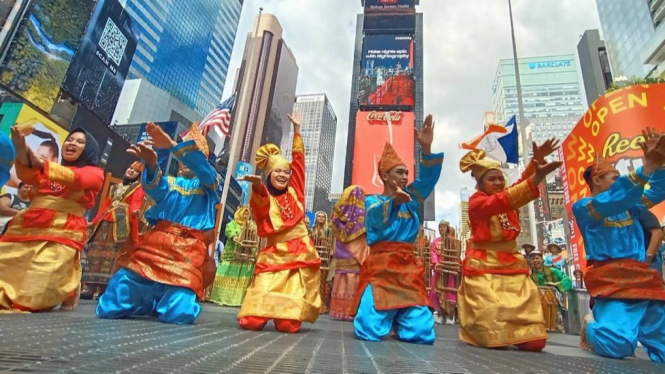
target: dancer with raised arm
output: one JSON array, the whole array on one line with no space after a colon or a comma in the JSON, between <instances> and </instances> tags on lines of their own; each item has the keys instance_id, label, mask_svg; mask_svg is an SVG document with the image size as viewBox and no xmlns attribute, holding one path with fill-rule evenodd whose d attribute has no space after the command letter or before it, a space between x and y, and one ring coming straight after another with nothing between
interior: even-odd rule
<instances>
[{"instance_id":1,"label":"dancer with raised arm","mask_svg":"<svg viewBox=\"0 0 665 374\"><path fill-rule=\"evenodd\" d=\"M581 334L583 348L589 348L598 355L613 358L633 357L638 341L642 343L650 359L655 362L665 363L665 291L657 271L649 268L646 258L643 229L637 220L641 209L651 207L665 199L665 137L654 130L648 128L643 131L644 141L640 143L644 156L643 166L623 176L610 164L599 160L585 170L583 176L591 191L591 195L574 203L573 213L584 240L588 266L584 280L590 296L594 298L593 318L587 318ZM645 190L647 182L651 188Z\"/></svg>"},{"instance_id":2,"label":"dancer with raised arm","mask_svg":"<svg viewBox=\"0 0 665 374\"><path fill-rule=\"evenodd\" d=\"M204 240L204 232L214 229L216 216L217 190L221 178L208 160L208 146L196 123L192 125L191 132L193 139L177 144L156 124L150 122L145 128L153 141L132 145L128 152L141 158L145 164L142 180L144 192L155 201L155 205L147 211L146 218L153 228L139 236L138 242L121 269L112 277L97 307L97 315L102 318L128 318L133 316L156 315L160 321L175 324L193 324L202 309L195 299L204 297L203 266L209 255ZM178 177L164 176L157 163L157 154L150 147L169 150L180 163Z\"/></svg>"},{"instance_id":3,"label":"dancer with raised arm","mask_svg":"<svg viewBox=\"0 0 665 374\"><path fill-rule=\"evenodd\" d=\"M545 347L547 338L544 317L538 288L529 277L530 270L524 255L520 252L516 239L521 231L518 210L539 196L538 184L560 166L560 162L546 163L545 158L559 146L552 138L539 147L533 144L533 157L520 181L507 188L500 164L485 158L485 152L481 150L470 151L460 161L461 172L471 172L477 183L477 191L469 199L469 219L471 235L463 264L463 277L458 293L458 312L460 324L460 340L469 344L482 347L503 347L515 344L519 349L529 351L540 351Z\"/></svg>"},{"instance_id":4,"label":"dancer with raised arm","mask_svg":"<svg viewBox=\"0 0 665 374\"><path fill-rule=\"evenodd\" d=\"M433 315L425 282L423 262L414 256L414 245L422 222L418 214L419 208L434 189L442 169L443 153L431 153L434 125L431 114L424 122L421 132L417 132L417 140L423 150L419 177L408 186L409 169L396 152L390 143L386 143L378 168L385 187L381 195L368 196L365 200L367 241L371 251L362 266L359 286L351 312L355 315L354 325L356 338L363 340L379 341L390 332L394 325L398 338L404 341L423 344L433 344L435 339Z\"/></svg>"},{"instance_id":5,"label":"dancer with raised arm","mask_svg":"<svg viewBox=\"0 0 665 374\"><path fill-rule=\"evenodd\" d=\"M257 149L256 158L257 167L265 174L265 184L259 176L249 175L243 179L252 183L252 193L250 203L257 226L259 236L267 238L267 246L258 253L255 269L255 276L246 293L238 318L240 327L247 330L262 330L270 320L274 320L275 328L280 332L294 333L300 330L302 322L314 323L318 318L321 305L320 289L320 258L309 236L305 222L305 148L300 131L301 121L298 113L288 117L293 125L294 133L292 151L293 159L290 164L282 155L279 148L271 143Z\"/></svg>"}]
</instances>

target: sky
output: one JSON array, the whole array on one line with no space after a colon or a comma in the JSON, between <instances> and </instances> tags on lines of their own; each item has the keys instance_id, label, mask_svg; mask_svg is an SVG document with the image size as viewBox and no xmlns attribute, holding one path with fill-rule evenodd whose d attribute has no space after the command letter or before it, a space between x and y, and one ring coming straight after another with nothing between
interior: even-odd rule
<instances>
[{"instance_id":1,"label":"sky","mask_svg":"<svg viewBox=\"0 0 665 374\"><path fill-rule=\"evenodd\" d=\"M459 172L458 162L464 152L457 145L479 134L482 130L484 113L492 109L492 87L499 60L512 57L508 2L503 0L422 0L416 10L424 14L424 113L431 113L436 123L433 152L445 151L442 177L436 187L436 220L446 219L456 225L459 221L460 189L466 187L473 191L474 183L470 176ZM357 14L362 13L361 0L245 0L225 88L224 99L231 94L235 72L241 61L247 34L251 31L259 9L277 16L284 30L284 40L294 53L299 69L296 94L326 93L338 118L332 192L342 192L353 61L353 53ZM600 28L595 0L513 0L513 7L518 53L520 57L540 56L576 52L577 43L585 30Z\"/></svg>"}]
</instances>

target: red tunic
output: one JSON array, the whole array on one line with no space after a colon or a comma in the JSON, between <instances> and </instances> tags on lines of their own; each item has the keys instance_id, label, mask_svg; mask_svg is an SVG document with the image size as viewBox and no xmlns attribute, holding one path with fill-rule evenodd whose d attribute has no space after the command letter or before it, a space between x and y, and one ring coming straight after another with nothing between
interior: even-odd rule
<instances>
[{"instance_id":1,"label":"red tunic","mask_svg":"<svg viewBox=\"0 0 665 374\"><path fill-rule=\"evenodd\" d=\"M141 209L144 199L145 194L140 181L129 187L122 197L120 201L113 201L112 193L104 199L100 205L97 215L91 222L96 226L103 220L110 222L114 225L113 233L115 242L126 239L121 237L124 237L128 228L134 243L138 241L139 225L139 219L136 215ZM119 224L123 224L125 228L121 230L116 226ZM118 215L120 209L125 211ZM120 217L124 222L118 222Z\"/></svg>"},{"instance_id":2,"label":"red tunic","mask_svg":"<svg viewBox=\"0 0 665 374\"><path fill-rule=\"evenodd\" d=\"M255 269L255 273L270 272L308 267L320 267L320 260L304 223L305 213L305 162L304 145L300 134L296 134L293 140L291 169L292 173L287 192L279 196L270 195L265 185L253 190L250 203L257 226L259 236L267 238L267 246L258 255Z\"/></svg>"},{"instance_id":3,"label":"red tunic","mask_svg":"<svg viewBox=\"0 0 665 374\"><path fill-rule=\"evenodd\" d=\"M19 212L11 222L6 233L0 240L2 242L48 241L60 243L81 251L87 239L87 222L83 215L86 210L94 206L97 195L103 187L104 179L103 169L94 166L76 167L67 167L45 160L43 170L30 168L17 162L16 167L17 175L23 182L35 186L37 190L29 208Z\"/></svg>"}]
</instances>

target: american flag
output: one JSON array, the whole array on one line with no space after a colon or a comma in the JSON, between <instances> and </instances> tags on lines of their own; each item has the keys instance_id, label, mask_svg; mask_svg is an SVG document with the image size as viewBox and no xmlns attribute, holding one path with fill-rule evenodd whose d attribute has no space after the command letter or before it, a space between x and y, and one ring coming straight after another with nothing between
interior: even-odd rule
<instances>
[{"instance_id":1,"label":"american flag","mask_svg":"<svg viewBox=\"0 0 665 374\"><path fill-rule=\"evenodd\" d=\"M236 97L235 92L234 94L211 111L198 125L199 131L205 136L211 131L213 127L218 127L225 136L229 136L231 132L231 112L235 103ZM180 135L184 140L189 133L189 130Z\"/></svg>"}]
</instances>

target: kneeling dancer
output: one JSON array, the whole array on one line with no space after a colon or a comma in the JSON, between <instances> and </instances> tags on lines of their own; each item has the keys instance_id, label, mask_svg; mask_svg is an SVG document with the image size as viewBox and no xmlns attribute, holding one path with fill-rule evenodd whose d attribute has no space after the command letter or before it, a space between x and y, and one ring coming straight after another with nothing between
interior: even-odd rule
<instances>
[{"instance_id":1,"label":"kneeling dancer","mask_svg":"<svg viewBox=\"0 0 665 374\"><path fill-rule=\"evenodd\" d=\"M155 228L140 235L136 246L129 255L129 259L111 279L105 292L99 300L97 315L102 318L127 318L133 316L157 314L159 321L176 324L193 324L202 309L196 302L197 296L202 299L204 290L202 267L208 255L203 233L214 228L215 220L215 206L218 201L216 191L221 178L208 161L208 147L202 135L194 123L191 132L194 139L177 144L158 126L152 123L147 125L147 131L152 138L154 148L169 149L179 162L179 177L163 176L158 166L156 153L145 144L132 145L128 152L137 155L145 162L146 167L142 179L144 191L155 201L155 205L146 212L146 219Z\"/></svg>"},{"instance_id":2,"label":"kneeling dancer","mask_svg":"<svg viewBox=\"0 0 665 374\"><path fill-rule=\"evenodd\" d=\"M422 148L422 157L419 177L411 184L407 186L409 170L390 144L386 143L378 168L385 188L382 194L367 197L365 201L367 242L371 251L362 265L359 286L351 312L355 314L354 326L356 337L361 340L376 341L389 334L394 324L399 340L423 344L433 344L435 339L434 320L425 283L423 262L414 256L414 245L421 223L417 210L433 190L440 176L444 153L431 154L434 125L430 114L417 138Z\"/></svg>"}]
</instances>

